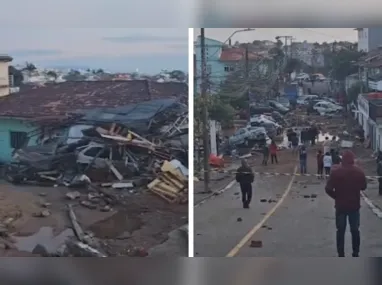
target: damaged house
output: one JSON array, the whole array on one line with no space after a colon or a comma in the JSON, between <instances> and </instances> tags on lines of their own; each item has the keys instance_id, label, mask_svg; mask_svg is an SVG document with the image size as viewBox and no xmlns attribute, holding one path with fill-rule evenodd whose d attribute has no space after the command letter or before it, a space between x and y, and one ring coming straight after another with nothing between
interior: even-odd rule
<instances>
[{"instance_id":1,"label":"damaged house","mask_svg":"<svg viewBox=\"0 0 382 285\"><path fill-rule=\"evenodd\" d=\"M176 134L183 135L183 143L188 135L188 114L186 105L188 100L188 88L186 84L173 82L164 83L150 82L146 80L133 80L131 81L68 82L52 84L9 95L0 99L0 130L1 134L0 151L0 161L4 164L8 164L16 159L37 165L39 169L48 171L58 166L69 168L73 168L72 163L86 167L91 164L97 168L105 166L106 160L114 161L117 156L123 165L131 164L133 173L139 170L140 157L134 155L131 151L140 153L142 147L153 156L163 160L170 160L175 157L168 152L169 142ZM41 158L53 153L61 153L52 159L46 160L47 165L43 166ZM183 152L182 156L184 165L187 156ZM182 143L178 141L177 147L180 151ZM144 162L154 164L155 160ZM62 147L66 151L58 151ZM63 161L68 162L66 166Z\"/></svg>"}]
</instances>

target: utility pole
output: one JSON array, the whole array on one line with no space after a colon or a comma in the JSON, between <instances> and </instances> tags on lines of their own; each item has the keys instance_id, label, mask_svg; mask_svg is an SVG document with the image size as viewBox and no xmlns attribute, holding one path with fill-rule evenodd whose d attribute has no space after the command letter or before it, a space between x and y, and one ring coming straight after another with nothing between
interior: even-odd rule
<instances>
[{"instance_id":1,"label":"utility pole","mask_svg":"<svg viewBox=\"0 0 382 285\"><path fill-rule=\"evenodd\" d=\"M201 170L201 155L200 146L201 148L200 141L200 120L195 120L196 124L195 128L194 129L194 133L197 134L198 142L199 143L195 144L197 147L196 153L197 157L197 169L196 169L199 173ZM196 95L197 97L198 76L197 69L197 65L196 54L194 54L193 64L194 72L194 99Z\"/></svg>"},{"instance_id":2,"label":"utility pole","mask_svg":"<svg viewBox=\"0 0 382 285\"><path fill-rule=\"evenodd\" d=\"M208 98L206 89L207 85L206 59L206 55L205 38L204 28L201 28L200 38L201 46L201 94L203 102L202 110L203 116L202 115L203 133L203 141L204 163L204 192L210 192L209 185L209 155L210 151L209 150L209 141L208 122L209 124L208 115Z\"/></svg>"},{"instance_id":3,"label":"utility pole","mask_svg":"<svg viewBox=\"0 0 382 285\"><path fill-rule=\"evenodd\" d=\"M251 116L251 112L250 114L251 106L250 108L251 102L251 91L249 79L249 52L248 45L247 43L245 50L245 76L247 88L248 106L248 113L249 119Z\"/></svg>"},{"instance_id":4,"label":"utility pole","mask_svg":"<svg viewBox=\"0 0 382 285\"><path fill-rule=\"evenodd\" d=\"M288 53L287 47L288 43L288 40L290 40L290 44L292 44L293 37L291 36L278 36L277 35L276 40L280 40L278 39L283 38L284 40L284 54L287 55Z\"/></svg>"}]
</instances>

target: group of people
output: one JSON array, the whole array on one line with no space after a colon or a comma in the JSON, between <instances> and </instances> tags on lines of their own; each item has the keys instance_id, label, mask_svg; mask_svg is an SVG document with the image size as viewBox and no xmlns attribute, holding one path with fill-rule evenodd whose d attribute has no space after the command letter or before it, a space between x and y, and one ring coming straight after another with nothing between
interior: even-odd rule
<instances>
[{"instance_id":1,"label":"group of people","mask_svg":"<svg viewBox=\"0 0 382 285\"><path fill-rule=\"evenodd\" d=\"M289 146L295 147L298 146L299 141L303 144L308 144L315 145L318 138L319 133L319 129L314 125L311 125L313 126L303 128L300 132L300 140L298 134L292 129L288 129L287 131L287 135Z\"/></svg>"},{"instance_id":2,"label":"group of people","mask_svg":"<svg viewBox=\"0 0 382 285\"><path fill-rule=\"evenodd\" d=\"M271 143L268 147L265 143L263 146L263 151L262 149L263 156L262 165L266 165L268 164L269 156L271 156L271 163L274 164L274 163L278 164L278 158L277 153L278 149L277 145L273 139Z\"/></svg>"},{"instance_id":3,"label":"group of people","mask_svg":"<svg viewBox=\"0 0 382 285\"><path fill-rule=\"evenodd\" d=\"M334 199L335 205L335 222L337 231L336 234L336 241L338 257L345 257L345 235L347 223L349 223L352 240L352 257L358 257L360 249L360 209L361 191L367 190L367 182L365 174L359 167L355 165L355 156L350 150L346 150L343 154L341 163L331 171L328 171L329 175L325 188L327 195ZM252 198L252 186L255 176L253 171L244 158L241 167L238 168L236 175L236 181L240 183L240 187L242 194L242 201L244 209L249 209ZM382 167L382 152L379 163ZM320 149L319 153L322 157L322 152Z\"/></svg>"},{"instance_id":4,"label":"group of people","mask_svg":"<svg viewBox=\"0 0 382 285\"><path fill-rule=\"evenodd\" d=\"M360 223L360 207L361 191L367 190L367 182L365 174L359 167L355 165L355 156L353 152L349 150L344 151L341 157L336 146L336 138L329 139L327 136L323 144L323 149L318 150L317 156L318 176L323 178L324 170L327 178L325 189L326 193L335 200L335 210L336 238L337 252L339 257L345 257L345 234L347 223L349 223L352 240L352 257L358 257L360 249L360 233L359 229ZM248 209L252 199L252 186L255 176L253 170L248 165L246 161L242 159L242 166L237 170L236 181L240 183L243 207ZM306 145L300 144L297 149L299 153L301 173L306 173L307 169L306 164L308 155ZM379 184L380 195L382 195L382 151L377 158L378 166ZM272 141L272 147L267 148L270 153L275 157L277 162L277 145ZM292 147L295 146L295 135L292 133L291 142ZM266 152L264 147L264 153Z\"/></svg>"}]
</instances>

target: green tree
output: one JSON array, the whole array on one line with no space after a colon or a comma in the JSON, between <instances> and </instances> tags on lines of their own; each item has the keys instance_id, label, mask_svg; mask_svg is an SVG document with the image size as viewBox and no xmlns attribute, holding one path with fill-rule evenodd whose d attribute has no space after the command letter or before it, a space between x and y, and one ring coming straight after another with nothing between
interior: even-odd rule
<instances>
[{"instance_id":1,"label":"green tree","mask_svg":"<svg viewBox=\"0 0 382 285\"><path fill-rule=\"evenodd\" d=\"M302 66L301 61L295 58L289 58L287 61L284 72L289 74L289 75L295 71L301 69Z\"/></svg>"},{"instance_id":2,"label":"green tree","mask_svg":"<svg viewBox=\"0 0 382 285\"><path fill-rule=\"evenodd\" d=\"M26 62L25 68L22 70L33 71L37 69L35 65L33 64L34 63Z\"/></svg>"},{"instance_id":3,"label":"green tree","mask_svg":"<svg viewBox=\"0 0 382 285\"><path fill-rule=\"evenodd\" d=\"M328 64L329 72L332 78L336 80L343 81L348 75L353 74L358 72L358 66L354 64L364 54L355 50L343 49L337 50L335 49L331 52L326 52L325 56L326 56L325 60L328 60Z\"/></svg>"},{"instance_id":4,"label":"green tree","mask_svg":"<svg viewBox=\"0 0 382 285\"><path fill-rule=\"evenodd\" d=\"M58 76L56 72L52 71L48 71L47 74L47 76L55 78L53 79L56 80Z\"/></svg>"},{"instance_id":5,"label":"green tree","mask_svg":"<svg viewBox=\"0 0 382 285\"><path fill-rule=\"evenodd\" d=\"M200 96L195 97L194 102L195 111L194 109L195 118L198 122L202 121L202 111L205 104L207 104L208 108L209 118L217 121L221 123L223 127L230 127L233 125L233 121L235 114L235 109L229 104L223 101L219 95L208 95L208 102L204 102L203 98Z\"/></svg>"},{"instance_id":6,"label":"green tree","mask_svg":"<svg viewBox=\"0 0 382 285\"><path fill-rule=\"evenodd\" d=\"M347 100L350 104L350 102L356 103L357 99L358 99L358 95L360 94L362 90L365 90L365 84L361 81L359 82L358 82L351 87L349 89L347 92Z\"/></svg>"},{"instance_id":7,"label":"green tree","mask_svg":"<svg viewBox=\"0 0 382 285\"><path fill-rule=\"evenodd\" d=\"M174 70L169 73L170 78L175 79L181 81L185 81L187 79L186 75L183 71L179 70Z\"/></svg>"}]
</instances>

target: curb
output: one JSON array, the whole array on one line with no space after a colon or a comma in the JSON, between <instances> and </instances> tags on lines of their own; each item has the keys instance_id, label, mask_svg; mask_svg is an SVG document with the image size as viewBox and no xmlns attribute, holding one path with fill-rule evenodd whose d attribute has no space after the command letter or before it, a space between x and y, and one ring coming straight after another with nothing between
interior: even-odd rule
<instances>
[{"instance_id":1,"label":"curb","mask_svg":"<svg viewBox=\"0 0 382 285\"><path fill-rule=\"evenodd\" d=\"M196 204L194 205L194 209L195 208L203 204L208 200L215 196L217 196L223 193L232 187L236 182L236 180L232 180L225 186L220 190L212 192L212 193L201 200Z\"/></svg>"}]
</instances>

